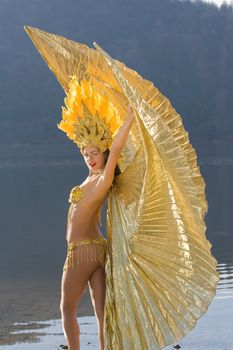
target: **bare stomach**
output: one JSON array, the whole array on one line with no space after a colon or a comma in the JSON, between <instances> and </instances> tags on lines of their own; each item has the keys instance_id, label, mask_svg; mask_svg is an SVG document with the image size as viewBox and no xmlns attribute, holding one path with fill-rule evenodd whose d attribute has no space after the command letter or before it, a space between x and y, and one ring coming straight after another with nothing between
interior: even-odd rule
<instances>
[{"instance_id":1,"label":"bare stomach","mask_svg":"<svg viewBox=\"0 0 233 350\"><path fill-rule=\"evenodd\" d=\"M70 211L68 216L67 229L67 233L66 238L68 242L72 241L76 241L86 239L93 239L104 238L103 234L102 233L99 228L97 215L95 214L90 215L92 214L86 212L85 208L80 210L76 210L78 209L74 207L72 208L71 206Z\"/></svg>"},{"instance_id":2,"label":"bare stomach","mask_svg":"<svg viewBox=\"0 0 233 350\"><path fill-rule=\"evenodd\" d=\"M86 231L86 232L82 230L75 230L71 228L67 231L67 240L68 242L72 241L76 241L86 239L93 239L104 238L103 234L102 233L99 229L91 230Z\"/></svg>"}]
</instances>

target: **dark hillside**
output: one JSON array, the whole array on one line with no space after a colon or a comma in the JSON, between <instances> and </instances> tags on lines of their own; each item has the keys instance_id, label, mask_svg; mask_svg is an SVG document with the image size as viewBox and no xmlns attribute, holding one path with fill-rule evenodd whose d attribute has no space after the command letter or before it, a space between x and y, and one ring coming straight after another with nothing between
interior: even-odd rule
<instances>
[{"instance_id":1,"label":"dark hillside","mask_svg":"<svg viewBox=\"0 0 233 350\"><path fill-rule=\"evenodd\" d=\"M178 112L182 115L184 123L190 134L191 139L232 139L233 121L233 12L231 7L225 5L220 8L204 3L192 3L188 1L156 0L135 1L131 0L70 0L66 2L62 0L43 1L39 0L2 0L0 11L0 80L0 100L1 104L0 125L0 144L19 143L56 143L67 142L65 136L57 129L56 124L60 119L60 112L64 94L56 80L43 61L23 29L23 25L30 25L51 32L56 33L91 46L94 40L115 58L119 59L155 84L171 101Z\"/></svg>"}]
</instances>

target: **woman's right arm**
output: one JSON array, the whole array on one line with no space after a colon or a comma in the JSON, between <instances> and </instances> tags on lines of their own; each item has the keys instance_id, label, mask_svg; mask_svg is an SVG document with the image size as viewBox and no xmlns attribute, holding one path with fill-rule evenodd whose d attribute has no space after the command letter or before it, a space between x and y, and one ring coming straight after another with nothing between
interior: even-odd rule
<instances>
[{"instance_id":1,"label":"woman's right arm","mask_svg":"<svg viewBox=\"0 0 233 350\"><path fill-rule=\"evenodd\" d=\"M111 187L114 177L115 168L121 152L127 140L130 130L130 129L135 118L135 116L133 108L129 104L128 109L128 114L125 121L119 129L113 142L112 142L110 151L105 167L102 178L102 182L101 186L106 187L107 190Z\"/></svg>"}]
</instances>

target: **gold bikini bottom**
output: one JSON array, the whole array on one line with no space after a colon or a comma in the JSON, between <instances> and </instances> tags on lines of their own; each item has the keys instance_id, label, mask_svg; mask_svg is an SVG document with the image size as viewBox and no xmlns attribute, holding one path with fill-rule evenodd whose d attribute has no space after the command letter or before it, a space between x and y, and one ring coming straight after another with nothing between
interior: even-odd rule
<instances>
[{"instance_id":1,"label":"gold bikini bottom","mask_svg":"<svg viewBox=\"0 0 233 350\"><path fill-rule=\"evenodd\" d=\"M85 239L78 241L74 241L68 242L67 249L67 255L63 269L64 272L68 269L75 269L76 265L78 265L86 262L99 261L100 265L104 267L105 263L107 246L106 238L101 237L96 239Z\"/></svg>"}]
</instances>

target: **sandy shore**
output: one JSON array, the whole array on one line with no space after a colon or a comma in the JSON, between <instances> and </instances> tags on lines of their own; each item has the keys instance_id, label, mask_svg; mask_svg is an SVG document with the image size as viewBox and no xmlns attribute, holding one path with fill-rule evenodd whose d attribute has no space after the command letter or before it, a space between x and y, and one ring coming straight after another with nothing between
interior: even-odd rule
<instances>
[{"instance_id":1,"label":"sandy shore","mask_svg":"<svg viewBox=\"0 0 233 350\"><path fill-rule=\"evenodd\" d=\"M59 307L60 301L60 281L58 278L54 280L47 281L43 280L18 280L1 282L0 291L0 346L8 344L12 344L17 341L28 342L33 342L37 341L36 331L31 332L30 329L42 329L48 325L48 321L47 320L60 319L60 311ZM81 300L78 310L78 316L94 315L93 309L88 289L87 289ZM21 333L14 333L19 330L28 330ZM40 323L37 321L43 321Z\"/></svg>"},{"instance_id":2,"label":"sandy shore","mask_svg":"<svg viewBox=\"0 0 233 350\"><path fill-rule=\"evenodd\" d=\"M228 293L222 293L216 296L209 307L208 311L197 323L195 327L186 337L166 348L165 350L175 349L174 346L178 344L183 350L233 350L233 298L232 291ZM60 345L65 343L60 319L50 319L52 320L38 322L34 321L26 323L17 323L13 326L17 328L10 334L16 336L22 336L26 342L22 343L18 341L16 344L0 346L1 350L50 350L61 349ZM97 324L94 316L87 316L85 317L78 317L81 333L81 350L87 350L98 349L98 343ZM33 336L30 340L25 337ZM33 343L31 341L33 337Z\"/></svg>"}]
</instances>

